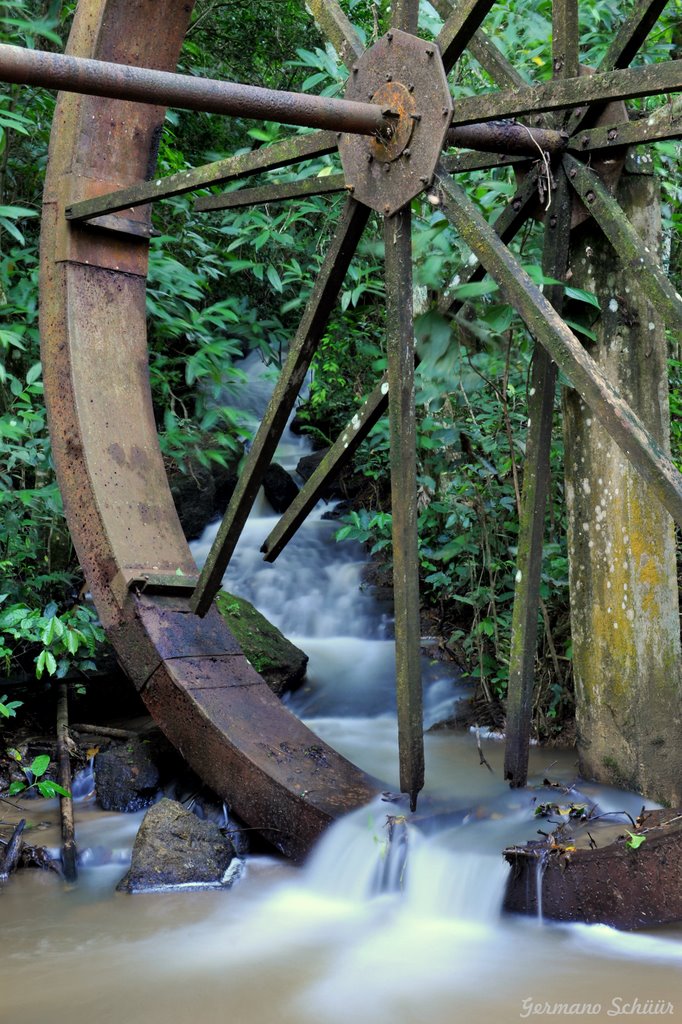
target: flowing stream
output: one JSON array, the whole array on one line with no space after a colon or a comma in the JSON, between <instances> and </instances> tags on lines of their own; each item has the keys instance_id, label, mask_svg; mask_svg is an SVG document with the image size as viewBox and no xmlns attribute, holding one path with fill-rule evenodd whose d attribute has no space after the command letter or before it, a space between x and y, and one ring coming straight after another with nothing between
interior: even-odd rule
<instances>
[{"instance_id":1,"label":"flowing stream","mask_svg":"<svg viewBox=\"0 0 682 1024\"><path fill-rule=\"evenodd\" d=\"M130 896L116 893L141 816L100 812L86 780L77 804L77 837L82 861L78 886L69 892L55 875L35 871L16 874L1 893L0 1021L27 1024L173 1024L229 1022L236 1024L452 1024L502 1024L527 1018L538 1021L586 1015L602 1020L682 1020L682 927L626 935L603 926L552 925L537 919L504 917L500 911L508 871L500 851L507 845L536 837L535 801L546 799L542 779L577 785L576 795L597 801L601 810L639 813L642 798L578 781L573 754L532 749L530 790L511 792L503 781L501 743L484 738L483 749L492 771L480 764L475 736L465 732L435 731L426 736L427 786L423 798L441 801L442 814L420 828L397 821L390 843L385 820L402 809L382 801L352 814L329 830L302 869L266 856L252 856L240 881L229 891ZM361 591L362 551L333 541L334 525L317 512L273 567L264 564L257 550L276 519L263 500L252 516L227 577L225 586L248 597L310 655L308 681L289 703L319 735L397 791L396 729L393 693L393 653L387 612ZM468 689L442 667L425 662L427 726L448 716ZM34 800L25 805L33 822L45 820L43 843L56 846L56 806ZM289 434L278 456L283 465L295 466L303 443ZM216 531L213 526L193 548L201 561Z\"/></svg>"}]
</instances>

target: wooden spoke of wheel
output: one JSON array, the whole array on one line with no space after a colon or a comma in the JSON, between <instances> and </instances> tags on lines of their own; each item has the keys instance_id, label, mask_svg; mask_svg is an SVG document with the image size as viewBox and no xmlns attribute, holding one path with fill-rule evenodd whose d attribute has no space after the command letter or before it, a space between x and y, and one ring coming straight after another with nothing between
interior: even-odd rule
<instances>
[{"instance_id":1,"label":"wooden spoke of wheel","mask_svg":"<svg viewBox=\"0 0 682 1024\"><path fill-rule=\"evenodd\" d=\"M320 29L332 44L338 55L349 70L357 58L361 56L364 51L364 46L352 24L335 0L307 0L307 5Z\"/></svg>"},{"instance_id":2,"label":"wooden spoke of wheel","mask_svg":"<svg viewBox=\"0 0 682 1024\"><path fill-rule=\"evenodd\" d=\"M657 108L644 118L636 120L597 126L591 129L582 129L568 141L567 151L588 154L592 151L633 145L651 142L682 138L682 97L678 96L663 106Z\"/></svg>"},{"instance_id":3,"label":"wooden spoke of wheel","mask_svg":"<svg viewBox=\"0 0 682 1024\"><path fill-rule=\"evenodd\" d=\"M537 342L532 364L528 404L528 421L520 515L515 593L512 618L504 775L513 787L526 786L532 716L545 516L549 485L551 439L557 368L547 349ZM572 194L565 174L560 171L549 209L545 213L545 233L542 268L544 276L560 282L565 281L568 269L572 207ZM555 79L574 76L578 69L578 0L562 0L553 4L553 72ZM565 289L559 284L548 286L545 296L552 308L561 316Z\"/></svg>"},{"instance_id":4,"label":"wooden spoke of wheel","mask_svg":"<svg viewBox=\"0 0 682 1024\"><path fill-rule=\"evenodd\" d=\"M422 694L420 660L420 613L418 571L417 494L416 465L416 414L415 405L411 230L411 213L409 205L384 221L387 341L393 559L396 653L396 683L401 791L409 794L411 807L415 810L417 796L424 784L424 764Z\"/></svg>"},{"instance_id":5,"label":"wooden spoke of wheel","mask_svg":"<svg viewBox=\"0 0 682 1024\"><path fill-rule=\"evenodd\" d=\"M571 108L577 104L596 103L673 93L682 91L682 60L672 60L660 63L545 83L516 90L507 90L471 97L464 97L458 100L452 124L459 125L520 116L536 113Z\"/></svg>"},{"instance_id":6,"label":"wooden spoke of wheel","mask_svg":"<svg viewBox=\"0 0 682 1024\"><path fill-rule=\"evenodd\" d=\"M532 715L532 694L534 690L545 524L550 472L550 456L557 371L555 363L546 348L537 343L532 363L528 396L528 416L518 537L518 548L509 662L509 684L507 692L507 741L505 747L505 777L514 788L525 785L528 775L528 753ZM545 215L545 244L543 254L543 274L557 282L566 281L570 241L571 193L565 174L560 170L550 206ZM572 77L578 75L578 0L560 0L552 5L552 66L555 79ZM550 285L544 292L548 302L561 316L564 292L562 285Z\"/></svg>"},{"instance_id":7,"label":"wooden spoke of wheel","mask_svg":"<svg viewBox=\"0 0 682 1024\"><path fill-rule=\"evenodd\" d=\"M153 201L180 195L211 185L217 185L268 170L273 170L333 152L337 147L336 133L329 131L316 131L310 133L293 136L267 147L240 155L226 158L191 170L181 172L76 203L66 209L66 219L72 222L87 220L103 214L109 214L146 204Z\"/></svg>"},{"instance_id":8,"label":"wooden spoke of wheel","mask_svg":"<svg viewBox=\"0 0 682 1024\"><path fill-rule=\"evenodd\" d=\"M354 455L373 427L388 409L388 377L384 374L363 405L341 433L330 450L266 539L261 549L266 561L274 561L304 522L306 517ZM494 223L494 230L507 243L515 236L532 212L537 196L537 178L532 173ZM442 315L454 317L464 301L457 298L456 288L481 279L485 276L485 268L479 264L461 269L459 285L452 291L446 291L439 304L439 311Z\"/></svg>"},{"instance_id":9,"label":"wooden spoke of wheel","mask_svg":"<svg viewBox=\"0 0 682 1024\"><path fill-rule=\"evenodd\" d=\"M595 172L569 155L565 155L564 163L570 182L622 261L643 277L643 284L662 318L671 328L682 329L682 299L648 248L644 246L640 237L622 210L616 199L611 195Z\"/></svg>"},{"instance_id":10,"label":"wooden spoke of wheel","mask_svg":"<svg viewBox=\"0 0 682 1024\"><path fill-rule=\"evenodd\" d=\"M442 197L443 210L493 279L497 281L510 304L514 306L532 334L548 351L571 384L599 419L612 438L649 485L676 522L682 525L682 476L656 440L607 379L602 371L506 247L501 242L460 186L444 170L436 173L435 184Z\"/></svg>"},{"instance_id":11,"label":"wooden spoke of wheel","mask_svg":"<svg viewBox=\"0 0 682 1024\"><path fill-rule=\"evenodd\" d=\"M466 47L478 62L490 76L495 84L501 88L516 88L528 86L527 82L504 56L491 40L482 30L478 29L467 42ZM446 23L453 16L454 6L453 0L432 0L433 6Z\"/></svg>"},{"instance_id":12,"label":"wooden spoke of wheel","mask_svg":"<svg viewBox=\"0 0 682 1024\"><path fill-rule=\"evenodd\" d=\"M436 40L441 52L446 72L451 70L475 33L494 4L495 0L459 0L444 24Z\"/></svg>"},{"instance_id":13,"label":"wooden spoke of wheel","mask_svg":"<svg viewBox=\"0 0 682 1024\"><path fill-rule=\"evenodd\" d=\"M666 5L668 0L636 0L634 8L627 19L623 22L599 64L599 72L606 72L616 69L627 68L645 41ZM567 121L567 128L571 134L577 132L586 119L595 117L595 112L588 107L581 108L577 107L570 115Z\"/></svg>"},{"instance_id":14,"label":"wooden spoke of wheel","mask_svg":"<svg viewBox=\"0 0 682 1024\"><path fill-rule=\"evenodd\" d=\"M303 198L341 192L347 190L343 173L324 177L305 178L285 183L275 183L256 188L244 189L218 195L200 197L194 204L194 212L204 212L249 206L272 204L296 198Z\"/></svg>"},{"instance_id":15,"label":"wooden spoke of wheel","mask_svg":"<svg viewBox=\"0 0 682 1024\"><path fill-rule=\"evenodd\" d=\"M393 28L398 29L413 34L417 34L418 28L419 12L420 0L393 0L391 7L392 11L391 23Z\"/></svg>"},{"instance_id":16,"label":"wooden spoke of wheel","mask_svg":"<svg viewBox=\"0 0 682 1024\"><path fill-rule=\"evenodd\" d=\"M205 615L220 587L223 576L274 453L327 323L346 273L368 219L369 210L349 197L328 250L288 356L261 424L254 439L237 485L209 554L190 602L192 610L199 615Z\"/></svg>"}]
</instances>

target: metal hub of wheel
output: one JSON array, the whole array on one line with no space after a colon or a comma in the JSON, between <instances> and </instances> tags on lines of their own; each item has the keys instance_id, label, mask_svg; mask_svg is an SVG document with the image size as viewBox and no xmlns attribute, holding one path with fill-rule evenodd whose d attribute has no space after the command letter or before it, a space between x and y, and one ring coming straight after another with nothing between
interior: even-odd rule
<instances>
[{"instance_id":1,"label":"metal hub of wheel","mask_svg":"<svg viewBox=\"0 0 682 1024\"><path fill-rule=\"evenodd\" d=\"M347 188L355 199L377 212L392 215L420 193L431 182L449 130L453 107L446 75L438 49L433 45L403 31L395 30L387 33L352 66L345 98L357 101L368 100L386 112L388 124L385 133L376 137L340 134L338 145Z\"/></svg>"},{"instance_id":2,"label":"metal hub of wheel","mask_svg":"<svg viewBox=\"0 0 682 1024\"><path fill-rule=\"evenodd\" d=\"M678 522L682 522L682 477L561 318L562 287L539 292L506 245L545 199L544 274L560 282L566 278L572 209L577 198L619 252L633 252L658 309L670 324L682 324L682 301L650 253L645 251L595 167L618 160L628 145L682 135L679 107L664 106L643 119L609 121L609 103L682 90L682 60L629 68L665 6L663 0L637 0L593 74L580 74L577 2L562 0L553 6L552 80L530 85L480 29L494 0L433 0L445 23L435 43L418 38L419 0L393 0L392 29L367 51L336 0L309 0L308 7L350 71L345 100L280 93L168 74L175 64L193 4L157 0L80 0L66 57L0 47L0 78L67 90L57 104L45 194L42 252L42 325L45 384L57 468L71 530L100 615L121 660L162 727L203 777L245 817L288 853L301 854L330 819L376 793L378 785L318 740L277 703L242 655L211 604L334 305L371 210L384 214L388 373L264 544L265 558L274 559L315 503L329 476L339 471L387 408L390 422L401 787L414 804L423 782L419 620L410 201L427 187L473 254L462 281L493 277L537 341L530 392L523 523L520 538L510 683L506 772L513 785L525 783L550 426L558 367ZM339 148L344 174L205 197L194 206L199 212L338 190L349 194L281 375L204 570L198 577L175 513L157 442L148 381L145 324L145 283L151 202L296 163ZM166 105L275 120L320 130L166 178L150 178ZM526 165L517 194L491 227L455 179L459 171L507 164ZM492 91L452 102L447 78L466 47L496 84ZM442 312L457 308L446 296Z\"/></svg>"}]
</instances>

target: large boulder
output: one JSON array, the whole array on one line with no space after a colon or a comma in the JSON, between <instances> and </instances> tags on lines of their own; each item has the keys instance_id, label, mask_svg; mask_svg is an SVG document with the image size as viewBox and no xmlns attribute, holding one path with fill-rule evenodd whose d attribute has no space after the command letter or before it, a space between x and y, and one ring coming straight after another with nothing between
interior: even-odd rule
<instances>
[{"instance_id":1,"label":"large boulder","mask_svg":"<svg viewBox=\"0 0 682 1024\"><path fill-rule=\"evenodd\" d=\"M240 863L236 857L232 843L216 824L199 818L176 801L163 799L146 813L133 846L131 867L117 887L118 891L135 892L165 891L169 888L206 886L210 887L229 886L238 875Z\"/></svg>"},{"instance_id":2,"label":"large boulder","mask_svg":"<svg viewBox=\"0 0 682 1024\"><path fill-rule=\"evenodd\" d=\"M329 479L326 483L325 488L321 493L321 497L328 500L333 499L345 500L354 498L366 483L363 477L353 471L352 467L348 466L342 469L336 477ZM320 465L331 449L326 448L302 457L297 464L296 472L306 483Z\"/></svg>"},{"instance_id":3,"label":"large boulder","mask_svg":"<svg viewBox=\"0 0 682 1024\"><path fill-rule=\"evenodd\" d=\"M217 607L237 640L250 663L263 678L274 693L279 696L300 686L306 674L308 656L293 644L248 601L223 591L216 598Z\"/></svg>"},{"instance_id":4,"label":"large boulder","mask_svg":"<svg viewBox=\"0 0 682 1024\"><path fill-rule=\"evenodd\" d=\"M280 514L286 511L299 493L299 489L296 483L289 473L280 465L273 463L268 468L263 479L263 487L266 498L276 513Z\"/></svg>"},{"instance_id":5,"label":"large boulder","mask_svg":"<svg viewBox=\"0 0 682 1024\"><path fill-rule=\"evenodd\" d=\"M196 460L192 460L186 473L175 467L169 473L169 481L171 492L185 536L189 540L198 539L208 525L223 514L228 504L237 482L237 476L232 470L213 463L209 466L204 466Z\"/></svg>"}]
</instances>

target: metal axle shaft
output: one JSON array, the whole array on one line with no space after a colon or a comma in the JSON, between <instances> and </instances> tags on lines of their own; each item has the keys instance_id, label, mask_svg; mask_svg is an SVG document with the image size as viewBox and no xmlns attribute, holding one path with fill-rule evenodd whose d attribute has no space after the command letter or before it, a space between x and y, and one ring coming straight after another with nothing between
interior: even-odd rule
<instances>
[{"instance_id":1,"label":"metal axle shaft","mask_svg":"<svg viewBox=\"0 0 682 1024\"><path fill-rule=\"evenodd\" d=\"M0 81L145 103L216 113L365 135L380 135L390 129L390 121L376 104L280 91L207 79L0 44Z\"/></svg>"}]
</instances>

